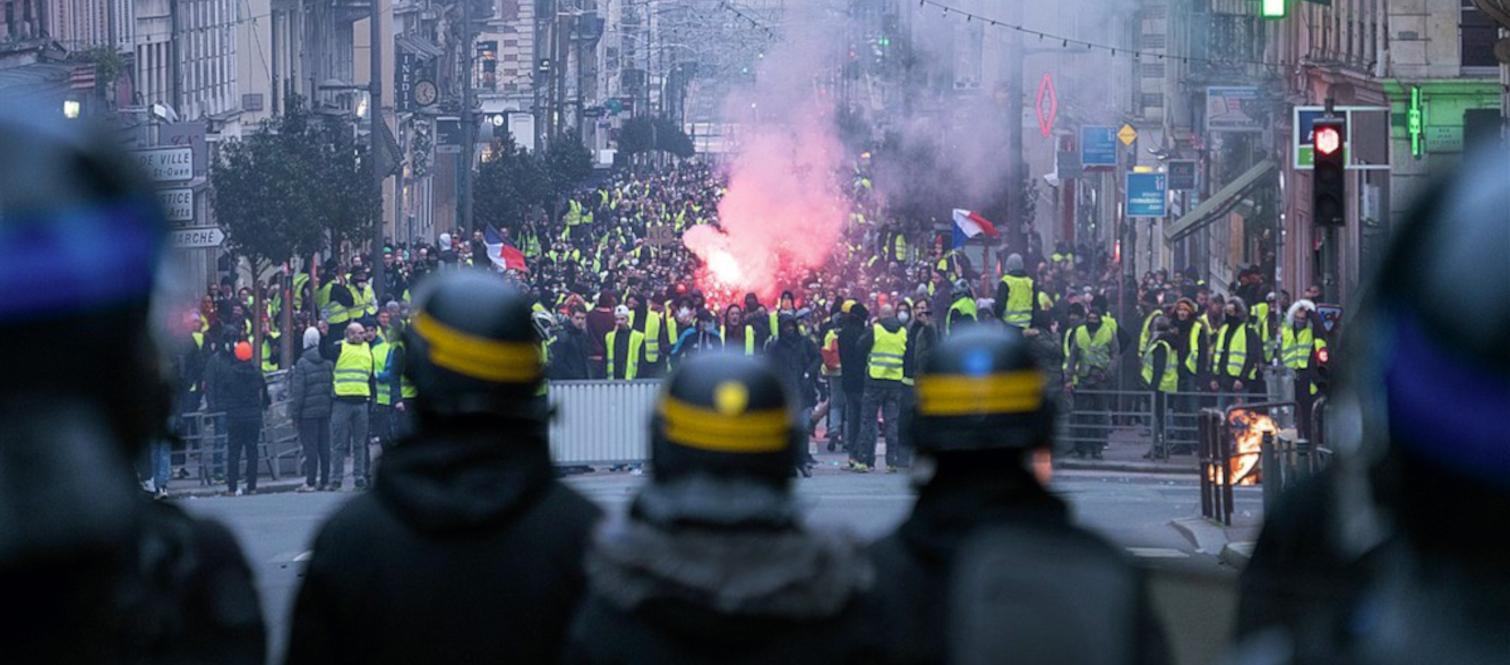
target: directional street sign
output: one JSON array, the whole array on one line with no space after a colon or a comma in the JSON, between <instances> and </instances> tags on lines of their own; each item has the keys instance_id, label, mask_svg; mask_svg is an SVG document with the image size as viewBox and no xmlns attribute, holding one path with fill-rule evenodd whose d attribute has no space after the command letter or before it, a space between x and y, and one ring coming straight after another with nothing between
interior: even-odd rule
<instances>
[{"instance_id":1,"label":"directional street sign","mask_svg":"<svg viewBox=\"0 0 1510 665\"><path fill-rule=\"evenodd\" d=\"M182 248L198 248L219 247L226 237L220 227L191 227L174 230L170 232L170 242L173 247Z\"/></svg>"},{"instance_id":2,"label":"directional street sign","mask_svg":"<svg viewBox=\"0 0 1510 665\"><path fill-rule=\"evenodd\" d=\"M1113 127L1101 126L1086 126L1081 128L1080 154L1083 168L1114 167L1118 164L1116 141L1116 131Z\"/></svg>"},{"instance_id":3,"label":"directional street sign","mask_svg":"<svg viewBox=\"0 0 1510 665\"><path fill-rule=\"evenodd\" d=\"M1168 186L1166 173L1128 173L1126 179L1126 190L1127 196L1126 217L1162 218L1167 216L1167 196Z\"/></svg>"},{"instance_id":4,"label":"directional street sign","mask_svg":"<svg viewBox=\"0 0 1510 665\"><path fill-rule=\"evenodd\" d=\"M168 221L173 222L192 222L194 218L194 192L189 188L159 189L156 194Z\"/></svg>"},{"instance_id":5,"label":"directional street sign","mask_svg":"<svg viewBox=\"0 0 1510 665\"><path fill-rule=\"evenodd\" d=\"M1138 134L1136 130L1129 124L1124 124L1118 132L1117 137L1124 145L1131 146L1133 142L1137 140Z\"/></svg>"}]
</instances>

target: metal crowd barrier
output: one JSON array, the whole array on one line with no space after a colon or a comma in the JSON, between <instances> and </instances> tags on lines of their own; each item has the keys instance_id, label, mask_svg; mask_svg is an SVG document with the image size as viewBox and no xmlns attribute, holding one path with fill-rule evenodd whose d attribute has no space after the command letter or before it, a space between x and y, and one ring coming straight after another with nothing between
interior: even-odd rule
<instances>
[{"instance_id":1,"label":"metal crowd barrier","mask_svg":"<svg viewBox=\"0 0 1510 665\"><path fill-rule=\"evenodd\" d=\"M1056 438L1063 450L1097 449L1108 444L1115 437L1128 437L1149 443L1151 458L1167 459L1172 455L1196 454L1199 444L1199 417L1202 410L1209 408L1223 410L1235 405L1258 403L1269 399L1265 394L1252 393L1176 392L1162 395L1163 413L1160 419L1155 407L1160 397L1155 391L1075 390L1065 396L1060 406Z\"/></svg>"},{"instance_id":2,"label":"metal crowd barrier","mask_svg":"<svg viewBox=\"0 0 1510 665\"><path fill-rule=\"evenodd\" d=\"M1266 508L1284 482L1288 471L1275 453L1275 441L1281 438L1285 421L1293 418L1295 404L1291 402L1256 401L1234 404L1223 409L1203 408L1197 417L1199 474L1202 516L1231 526L1234 506L1234 487L1240 484L1262 484ZM1249 445L1239 445L1237 436L1240 430L1251 434L1245 438ZM1257 420L1266 417L1268 421Z\"/></svg>"},{"instance_id":3,"label":"metal crowd barrier","mask_svg":"<svg viewBox=\"0 0 1510 665\"><path fill-rule=\"evenodd\" d=\"M662 382L658 380L612 381L608 380L554 381L549 384L549 398L554 411L549 433L552 458L557 465L595 465L640 463L649 458L648 430L650 419Z\"/></svg>"}]
</instances>

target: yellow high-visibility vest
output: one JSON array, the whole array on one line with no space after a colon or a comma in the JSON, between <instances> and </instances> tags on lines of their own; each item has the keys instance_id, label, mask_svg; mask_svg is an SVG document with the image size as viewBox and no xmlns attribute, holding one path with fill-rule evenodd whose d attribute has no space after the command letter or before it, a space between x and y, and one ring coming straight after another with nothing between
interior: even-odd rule
<instances>
[{"instance_id":1,"label":"yellow high-visibility vest","mask_svg":"<svg viewBox=\"0 0 1510 665\"><path fill-rule=\"evenodd\" d=\"M746 325L744 328L744 351L745 355L754 355L755 350L754 343L754 334L752 326ZM720 327L720 338L727 345L727 337L725 328L722 324Z\"/></svg>"},{"instance_id":2,"label":"yellow high-visibility vest","mask_svg":"<svg viewBox=\"0 0 1510 665\"><path fill-rule=\"evenodd\" d=\"M390 345L385 338L379 343L371 347L373 359L373 372L374 378L383 373L387 366ZM384 406L391 406L392 402L391 389L388 382L379 380L376 383L376 404Z\"/></svg>"},{"instance_id":3,"label":"yellow high-visibility vest","mask_svg":"<svg viewBox=\"0 0 1510 665\"><path fill-rule=\"evenodd\" d=\"M1002 318L1004 322L1022 329L1031 325L1034 285L1032 278L1024 276L1004 275L1000 281L1008 286L1009 290L1007 300L1003 307Z\"/></svg>"},{"instance_id":4,"label":"yellow high-visibility vest","mask_svg":"<svg viewBox=\"0 0 1510 665\"><path fill-rule=\"evenodd\" d=\"M641 332L630 330L627 348L628 358L625 359L625 365L624 380L634 380L637 376L638 366L642 348L645 342L645 335ZM613 379L616 369L615 349L618 329L608 332L605 338L606 354L606 378Z\"/></svg>"},{"instance_id":5,"label":"yellow high-visibility vest","mask_svg":"<svg viewBox=\"0 0 1510 665\"><path fill-rule=\"evenodd\" d=\"M957 312L962 316L966 317L973 322L978 320L978 311L977 306L974 300L968 297L961 297L953 302L949 309L949 316L946 316L945 323L945 333L950 334L952 326L951 319L955 318L952 313Z\"/></svg>"},{"instance_id":6,"label":"yellow high-visibility vest","mask_svg":"<svg viewBox=\"0 0 1510 665\"><path fill-rule=\"evenodd\" d=\"M1077 377L1088 376L1092 369L1108 370L1111 364L1111 347L1115 333L1113 327L1103 322L1093 336L1085 324L1076 328L1074 336L1075 347L1080 351L1080 362L1075 364L1075 373Z\"/></svg>"},{"instance_id":7,"label":"yellow high-visibility vest","mask_svg":"<svg viewBox=\"0 0 1510 665\"><path fill-rule=\"evenodd\" d=\"M1139 340L1139 351L1140 355L1147 351L1151 334L1151 325L1154 319L1161 315L1160 310L1155 309L1146 315L1141 328Z\"/></svg>"},{"instance_id":8,"label":"yellow high-visibility vest","mask_svg":"<svg viewBox=\"0 0 1510 665\"><path fill-rule=\"evenodd\" d=\"M1297 332L1293 325L1283 325L1281 331L1281 356L1283 364L1291 369L1300 370L1309 368L1312 353L1327 346L1325 338L1315 337L1311 325L1306 325Z\"/></svg>"},{"instance_id":9,"label":"yellow high-visibility vest","mask_svg":"<svg viewBox=\"0 0 1510 665\"><path fill-rule=\"evenodd\" d=\"M373 375L374 361L371 347L366 343L352 344L342 341L340 345L340 353L334 367L334 394L338 397L371 397L370 381Z\"/></svg>"},{"instance_id":10,"label":"yellow high-visibility vest","mask_svg":"<svg viewBox=\"0 0 1510 665\"><path fill-rule=\"evenodd\" d=\"M1174 349L1166 340L1158 339L1149 345L1142 358L1142 376L1144 380L1151 388L1160 392L1169 393L1175 393L1178 385L1176 359ZM1153 374L1153 359L1159 348L1164 348L1166 355L1165 365L1156 383Z\"/></svg>"},{"instance_id":11,"label":"yellow high-visibility vest","mask_svg":"<svg viewBox=\"0 0 1510 665\"><path fill-rule=\"evenodd\" d=\"M1227 377L1252 380L1256 375L1256 367L1245 376L1241 374L1246 363L1248 354L1247 339L1247 326L1224 323L1219 330L1217 337L1219 348L1218 353L1226 353L1226 362L1216 368L1221 375Z\"/></svg>"},{"instance_id":12,"label":"yellow high-visibility vest","mask_svg":"<svg viewBox=\"0 0 1510 665\"><path fill-rule=\"evenodd\" d=\"M660 357L660 334L664 316L660 313L648 309L643 334L645 341L645 360L649 363L657 363Z\"/></svg>"},{"instance_id":13,"label":"yellow high-visibility vest","mask_svg":"<svg viewBox=\"0 0 1510 665\"><path fill-rule=\"evenodd\" d=\"M1189 335L1188 346L1185 362L1185 366L1188 372L1193 375L1198 373L1200 360L1202 360L1200 348L1200 342L1206 338L1202 322L1198 319L1192 323Z\"/></svg>"},{"instance_id":14,"label":"yellow high-visibility vest","mask_svg":"<svg viewBox=\"0 0 1510 665\"><path fill-rule=\"evenodd\" d=\"M873 379L883 380L902 381L904 377L903 363L907 344L907 331L905 327L893 332L888 331L881 323L873 324L873 343L868 359L868 376Z\"/></svg>"}]
</instances>

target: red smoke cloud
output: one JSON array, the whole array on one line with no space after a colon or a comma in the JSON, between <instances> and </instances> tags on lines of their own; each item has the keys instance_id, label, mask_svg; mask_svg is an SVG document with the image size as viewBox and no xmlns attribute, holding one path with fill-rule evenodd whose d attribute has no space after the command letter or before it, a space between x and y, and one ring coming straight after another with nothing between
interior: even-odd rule
<instances>
[{"instance_id":1,"label":"red smoke cloud","mask_svg":"<svg viewBox=\"0 0 1510 665\"><path fill-rule=\"evenodd\" d=\"M729 187L718 207L720 227L700 226L687 230L682 242L705 264L697 279L704 293L738 296L751 291L768 303L784 288L797 284L810 270L820 267L837 247L849 207L836 178L845 161L832 118L832 103L813 84L828 42L816 37L789 41L781 48L782 57L765 59L755 89L731 95L726 102L726 117L741 119L737 151L728 166Z\"/></svg>"}]
</instances>

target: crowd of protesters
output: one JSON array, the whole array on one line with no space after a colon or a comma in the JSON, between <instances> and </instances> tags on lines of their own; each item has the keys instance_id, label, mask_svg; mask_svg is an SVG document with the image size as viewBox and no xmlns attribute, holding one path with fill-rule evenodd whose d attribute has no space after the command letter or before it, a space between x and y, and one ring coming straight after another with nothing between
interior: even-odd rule
<instances>
[{"instance_id":1,"label":"crowd of protesters","mask_svg":"<svg viewBox=\"0 0 1510 665\"><path fill-rule=\"evenodd\" d=\"M538 212L511 229L437 236L437 243L386 245L378 257L330 261L313 274L276 275L260 285L264 334L260 353L252 354L254 293L229 278L212 287L183 327L193 340L179 356L180 412L220 411L215 430L229 432L230 469L246 453L246 490L255 490L256 438L250 433L255 372L226 370L260 363L264 372L289 367L289 415L306 454L306 490L341 489L345 456L351 455L356 487L366 486L371 466L366 444L393 441L406 426L401 337L413 285L430 272L469 267L496 270L533 293L550 380L657 378L691 353L724 347L773 356L812 430L830 451L847 450L849 469L864 472L876 467L876 442L884 437L888 470L905 469L913 362L943 335L968 321L1017 326L1031 340L1063 409L1091 413L1108 412L1106 390L1143 390L1156 394L1155 410L1197 408L1191 393L1263 393L1265 364L1286 364L1300 374L1298 400L1309 403L1321 385L1313 352L1325 346L1326 333L1317 325L1315 288L1298 301L1270 286L1272 269L1243 267L1236 282L1217 290L1190 271L1149 271L1136 280L1100 246L1058 244L1048 251L1031 230L1020 247L1001 245L966 252L934 229L932 220L901 223L887 218L860 165L849 187L853 209L829 262L792 281L773 302L752 294L704 293L697 285L698 260L678 240L693 225L716 224L724 183L714 168L691 161L646 173L623 170L569 198L554 216ZM298 343L288 364L280 361L284 285L294 294L290 317ZM1101 457L1105 429L1072 438L1076 456ZM383 285L375 290L366 260L382 260ZM519 251L524 267L499 260L499 245ZM150 484L163 487L168 464L163 461ZM226 471L227 491L235 493L240 473ZM217 483L222 462L217 449L213 466ZM1150 456L1169 452L1157 443Z\"/></svg>"}]
</instances>

